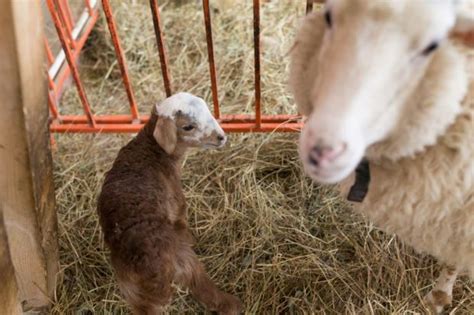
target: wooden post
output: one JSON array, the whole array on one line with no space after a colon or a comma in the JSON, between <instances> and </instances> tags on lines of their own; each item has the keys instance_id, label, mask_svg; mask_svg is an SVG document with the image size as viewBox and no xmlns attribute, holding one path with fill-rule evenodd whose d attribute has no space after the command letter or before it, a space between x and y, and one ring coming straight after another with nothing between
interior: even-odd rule
<instances>
[{"instance_id":1,"label":"wooden post","mask_svg":"<svg viewBox=\"0 0 474 315\"><path fill-rule=\"evenodd\" d=\"M52 176L52 162L49 143L46 73L43 42L43 25L41 20L40 1L32 0L1 0L0 21L0 205L2 212L12 261L19 290L19 297L24 310L41 309L49 305L55 286L55 280L58 269L57 227ZM0 314L10 314L2 310L0 304Z\"/></svg>"},{"instance_id":2,"label":"wooden post","mask_svg":"<svg viewBox=\"0 0 474 315\"><path fill-rule=\"evenodd\" d=\"M0 279L2 279L2 285L0 285L0 310L4 314L10 314L14 315L21 314L21 307L18 297L18 292L13 265L10 258L9 247L7 242L7 238L2 215L2 211L0 208Z\"/></svg>"}]
</instances>

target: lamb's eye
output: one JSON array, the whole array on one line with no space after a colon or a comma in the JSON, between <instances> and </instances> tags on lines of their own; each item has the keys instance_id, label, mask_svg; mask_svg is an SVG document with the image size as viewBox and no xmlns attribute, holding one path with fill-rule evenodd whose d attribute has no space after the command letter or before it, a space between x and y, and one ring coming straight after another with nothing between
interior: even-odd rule
<instances>
[{"instance_id":1,"label":"lamb's eye","mask_svg":"<svg viewBox=\"0 0 474 315\"><path fill-rule=\"evenodd\" d=\"M437 41L433 41L422 51L422 55L427 56L437 49L439 46L439 42Z\"/></svg>"},{"instance_id":2,"label":"lamb's eye","mask_svg":"<svg viewBox=\"0 0 474 315\"><path fill-rule=\"evenodd\" d=\"M326 23L329 28L333 27L332 26L332 15L330 11L328 10L327 10L324 15L324 18Z\"/></svg>"},{"instance_id":3,"label":"lamb's eye","mask_svg":"<svg viewBox=\"0 0 474 315\"><path fill-rule=\"evenodd\" d=\"M190 131L194 129L196 127L192 125L186 125L181 128L186 131Z\"/></svg>"}]
</instances>

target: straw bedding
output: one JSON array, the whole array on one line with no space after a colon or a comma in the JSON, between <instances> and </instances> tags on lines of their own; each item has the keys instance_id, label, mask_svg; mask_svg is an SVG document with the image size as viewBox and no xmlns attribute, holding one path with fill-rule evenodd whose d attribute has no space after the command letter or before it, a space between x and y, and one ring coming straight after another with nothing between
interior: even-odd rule
<instances>
[{"instance_id":1,"label":"straw bedding","mask_svg":"<svg viewBox=\"0 0 474 315\"><path fill-rule=\"evenodd\" d=\"M416 254L392 235L385 234L353 213L331 188L317 186L304 176L297 155L297 134L237 134L230 137L228 146L218 151L191 151L185 162L183 180L189 207L189 223L197 240L196 251L219 286L239 296L244 301L248 314L408 314L425 313L421 300L439 271L433 259ZM111 165L119 148L130 139L130 135L56 135L57 147L54 153L56 191L59 217L61 270L52 314L125 314L129 311L118 292L110 266L95 212L96 200L105 173ZM252 1L215 2L212 14L220 99L223 113L252 112L253 96ZM174 91L188 91L203 97L211 103L204 24L200 4L195 1L161 2L165 34L170 60ZM262 5L262 99L266 113L295 113L295 107L287 88L288 51L299 19L304 13L304 1L271 1ZM140 111L147 114L153 103L164 97L162 81L148 1L113 1L113 7ZM128 104L106 25L102 19L94 31L81 59L81 73L93 110L97 113L128 113ZM474 310L473 284L461 277L454 289L455 314L472 314ZM169 309L169 314L196 314L205 312L186 292L179 289L176 297ZM74 88L69 88L64 96L60 106L62 113L80 113L80 104Z\"/></svg>"}]
</instances>

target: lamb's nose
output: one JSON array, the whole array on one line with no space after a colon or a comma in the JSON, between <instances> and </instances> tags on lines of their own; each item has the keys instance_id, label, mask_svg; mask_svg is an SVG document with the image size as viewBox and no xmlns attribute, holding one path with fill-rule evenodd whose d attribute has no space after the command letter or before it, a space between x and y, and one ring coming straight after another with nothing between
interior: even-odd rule
<instances>
[{"instance_id":1,"label":"lamb's nose","mask_svg":"<svg viewBox=\"0 0 474 315\"><path fill-rule=\"evenodd\" d=\"M227 137L223 134L218 134L216 138L217 138L218 144L220 146L226 145L225 144L227 140Z\"/></svg>"},{"instance_id":2,"label":"lamb's nose","mask_svg":"<svg viewBox=\"0 0 474 315\"><path fill-rule=\"evenodd\" d=\"M333 146L329 145L325 145L321 143L317 143L311 150L309 154L309 162L315 166L325 166L321 165L332 161L342 154L346 148L346 143L341 143Z\"/></svg>"}]
</instances>

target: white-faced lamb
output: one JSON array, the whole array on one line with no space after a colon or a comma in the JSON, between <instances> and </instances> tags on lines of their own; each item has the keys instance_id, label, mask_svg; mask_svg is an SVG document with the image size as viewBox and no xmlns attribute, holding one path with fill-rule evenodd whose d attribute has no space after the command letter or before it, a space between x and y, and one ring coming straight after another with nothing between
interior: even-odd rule
<instances>
[{"instance_id":1,"label":"white-faced lamb","mask_svg":"<svg viewBox=\"0 0 474 315\"><path fill-rule=\"evenodd\" d=\"M290 84L300 111L308 118L301 134L299 149L305 172L315 180L324 183L340 183L341 193L354 203L355 208L384 230L397 235L420 252L431 254L448 267L443 270L434 288L426 297L427 305L438 313L451 301L453 285L458 272L466 272L474 278L474 54L467 53L467 48L450 37L451 32L456 31L456 18L463 1L449 0L440 1L428 0L369 1L365 0L328 0L324 12L314 12L305 19L297 36L291 56ZM469 17L474 19L474 11L463 15L462 25L465 31Z\"/></svg>"},{"instance_id":2,"label":"white-faced lamb","mask_svg":"<svg viewBox=\"0 0 474 315\"><path fill-rule=\"evenodd\" d=\"M178 93L166 99L154 107L150 120L133 140L121 149L111 169L106 175L98 203L98 212L106 243L110 249L111 261L121 292L135 314L160 314L172 298L173 290L172 283L189 288L194 297L208 308L221 314L240 314L241 304L236 297L220 291L206 273L192 248L193 239L187 225L185 197L181 185L181 165L186 149L190 147L200 147L217 148L223 146L226 141L225 134L202 99L187 93Z\"/></svg>"}]
</instances>

